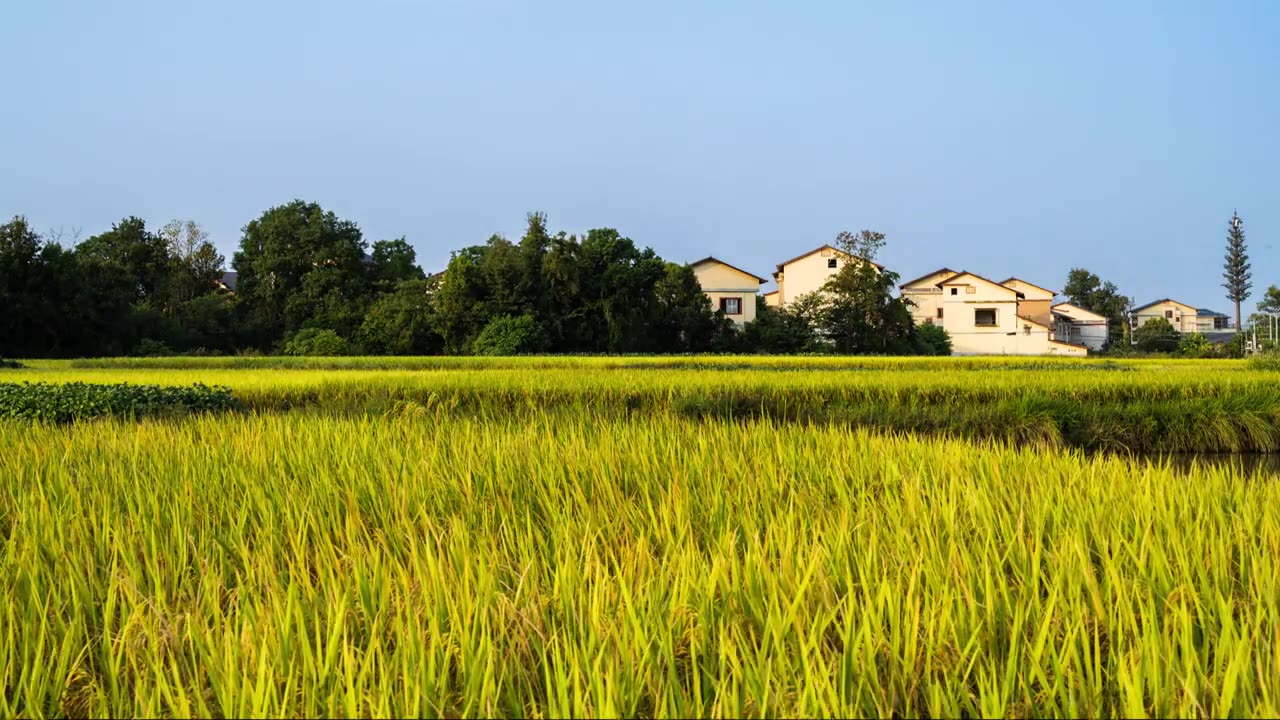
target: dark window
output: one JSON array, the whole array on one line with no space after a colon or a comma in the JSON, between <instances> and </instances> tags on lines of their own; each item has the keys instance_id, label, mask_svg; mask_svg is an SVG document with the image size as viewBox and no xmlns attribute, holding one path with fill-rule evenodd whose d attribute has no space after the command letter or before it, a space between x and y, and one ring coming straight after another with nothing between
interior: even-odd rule
<instances>
[{"instance_id":1,"label":"dark window","mask_svg":"<svg viewBox=\"0 0 1280 720\"><path fill-rule=\"evenodd\" d=\"M950 294L953 295L958 295L958 288L952 287L950 290Z\"/></svg>"},{"instance_id":2,"label":"dark window","mask_svg":"<svg viewBox=\"0 0 1280 720\"><path fill-rule=\"evenodd\" d=\"M836 268L837 266L837 259L833 258L832 258L828 260L828 268Z\"/></svg>"},{"instance_id":3,"label":"dark window","mask_svg":"<svg viewBox=\"0 0 1280 720\"><path fill-rule=\"evenodd\" d=\"M1166 310L1165 313L1165 318L1168 319L1172 319L1173 317L1173 311L1171 310Z\"/></svg>"},{"instance_id":4,"label":"dark window","mask_svg":"<svg viewBox=\"0 0 1280 720\"><path fill-rule=\"evenodd\" d=\"M996 309L976 309L974 324L979 327L993 327L997 325L996 314Z\"/></svg>"},{"instance_id":5,"label":"dark window","mask_svg":"<svg viewBox=\"0 0 1280 720\"><path fill-rule=\"evenodd\" d=\"M939 307L938 309L937 307L936 315L937 319L942 319L943 317L943 308Z\"/></svg>"},{"instance_id":6,"label":"dark window","mask_svg":"<svg viewBox=\"0 0 1280 720\"><path fill-rule=\"evenodd\" d=\"M741 315L741 302L739 298L720 298L720 309L727 315Z\"/></svg>"}]
</instances>

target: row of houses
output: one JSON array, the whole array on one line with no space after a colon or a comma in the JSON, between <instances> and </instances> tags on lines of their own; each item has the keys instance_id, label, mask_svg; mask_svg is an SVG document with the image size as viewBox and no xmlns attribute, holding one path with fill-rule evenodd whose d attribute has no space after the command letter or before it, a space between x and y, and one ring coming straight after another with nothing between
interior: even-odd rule
<instances>
[{"instance_id":1,"label":"row of houses","mask_svg":"<svg viewBox=\"0 0 1280 720\"><path fill-rule=\"evenodd\" d=\"M1108 339L1108 318L1067 302L1056 302L1056 291L1013 276L998 282L972 272L944 267L900 285L901 296L912 301L913 320L918 324L932 324L944 328L950 336L955 355L993 354L1082 356L1102 349ZM712 305L740 324L755 320L757 294L768 280L711 256L690 264ZM868 262L826 245L778 264L772 277L778 287L762 296L767 305L781 308L805 295L817 291L847 263ZM1135 327L1154 317L1166 318L1178 332L1233 333L1225 314L1200 309L1166 298L1134 309L1132 319Z\"/></svg>"}]
</instances>

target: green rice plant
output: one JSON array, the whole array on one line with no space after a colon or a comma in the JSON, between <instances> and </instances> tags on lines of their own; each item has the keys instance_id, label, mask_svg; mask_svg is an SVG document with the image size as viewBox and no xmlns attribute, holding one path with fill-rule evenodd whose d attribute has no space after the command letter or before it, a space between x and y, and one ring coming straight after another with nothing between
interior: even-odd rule
<instances>
[{"instance_id":1,"label":"green rice plant","mask_svg":"<svg viewBox=\"0 0 1280 720\"><path fill-rule=\"evenodd\" d=\"M260 412L307 411L335 415L381 415L405 407L447 408L456 415L492 418L521 417L542 412L610 414L674 411L696 417L735 419L759 417L1037 445L1134 452L1276 452L1280 444L1280 374L1246 371L1244 362L1230 361L1165 360L1107 361L1054 358L760 358L756 357L612 358L196 358L95 361L94 367L78 367L79 363L43 361L24 371L24 377L51 383L67 382L179 384L202 383L230 387L248 408Z\"/></svg>"},{"instance_id":2,"label":"green rice plant","mask_svg":"<svg viewBox=\"0 0 1280 720\"><path fill-rule=\"evenodd\" d=\"M0 716L104 715L291 716L956 716L1271 715L1277 711L1280 647L1280 484L1224 467L1172 468L1069 452L853 432L831 425L691 418L668 412L461 417L428 403L383 417L300 414L197 416L176 421L55 426L0 421L0 570L7 581L0 595Z\"/></svg>"}]
</instances>

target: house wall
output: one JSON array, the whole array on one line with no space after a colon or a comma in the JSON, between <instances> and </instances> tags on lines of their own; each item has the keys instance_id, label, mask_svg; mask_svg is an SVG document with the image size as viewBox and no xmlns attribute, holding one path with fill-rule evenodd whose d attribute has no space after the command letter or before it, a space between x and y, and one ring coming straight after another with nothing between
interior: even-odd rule
<instances>
[{"instance_id":1,"label":"house wall","mask_svg":"<svg viewBox=\"0 0 1280 720\"><path fill-rule=\"evenodd\" d=\"M1197 331L1196 309L1171 301L1165 301L1142 309L1134 314L1135 328L1140 327L1153 317L1166 318L1178 332L1189 333ZM1170 313L1172 317L1167 317L1165 313Z\"/></svg>"},{"instance_id":2,"label":"house wall","mask_svg":"<svg viewBox=\"0 0 1280 720\"><path fill-rule=\"evenodd\" d=\"M951 270L930 275L902 288L901 293L902 297L909 299L915 304L911 309L914 324L919 325L929 323L942 324L937 318L937 309L942 306L942 289L937 287L937 283L955 274Z\"/></svg>"},{"instance_id":3,"label":"house wall","mask_svg":"<svg viewBox=\"0 0 1280 720\"><path fill-rule=\"evenodd\" d=\"M848 262L863 262L836 250L827 248L785 265L782 271L777 277L779 292L779 304L785 305L804 295L820 290L830 276L835 274ZM836 260L836 267L829 267L829 260Z\"/></svg>"},{"instance_id":4,"label":"house wall","mask_svg":"<svg viewBox=\"0 0 1280 720\"><path fill-rule=\"evenodd\" d=\"M708 262L693 267L693 271L703 290L710 300L713 310L720 310L722 298L739 298L741 311L738 315L725 314L740 325L754 321L756 314L756 297L760 284L759 279L722 264L713 262Z\"/></svg>"},{"instance_id":5,"label":"house wall","mask_svg":"<svg viewBox=\"0 0 1280 720\"><path fill-rule=\"evenodd\" d=\"M1090 350L1099 351L1103 349L1108 338L1108 321L1103 317L1069 304L1061 304L1053 308L1054 313L1069 316L1069 321L1063 323L1063 333L1057 337L1072 343L1086 345Z\"/></svg>"},{"instance_id":6,"label":"house wall","mask_svg":"<svg viewBox=\"0 0 1280 720\"><path fill-rule=\"evenodd\" d=\"M951 338L954 355L1050 354L1050 333L1047 327L1028 322L1018 317L1019 305L1014 290L968 275L943 283L941 301L944 316L942 324ZM975 321L976 310L995 309L997 325L991 327L978 326Z\"/></svg>"},{"instance_id":7,"label":"house wall","mask_svg":"<svg viewBox=\"0 0 1280 720\"><path fill-rule=\"evenodd\" d=\"M780 292L774 291L763 295L765 302L768 307L778 307L780 304Z\"/></svg>"}]
</instances>

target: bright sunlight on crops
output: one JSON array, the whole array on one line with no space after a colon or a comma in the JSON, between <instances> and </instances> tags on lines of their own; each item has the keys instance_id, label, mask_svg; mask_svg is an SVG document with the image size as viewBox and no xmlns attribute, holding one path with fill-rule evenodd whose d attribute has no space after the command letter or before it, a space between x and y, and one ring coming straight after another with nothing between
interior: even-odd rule
<instances>
[{"instance_id":1,"label":"bright sunlight on crops","mask_svg":"<svg viewBox=\"0 0 1280 720\"><path fill-rule=\"evenodd\" d=\"M0 376L0 382L207 384L230 387L247 411L63 423L0 420L0 574L0 716L1017 716L1268 716L1280 712L1280 485L1226 464L1175 470L1169 462L1078 450L1081 422L1173 423L1184 405L1222 423L1217 429L1176 434L1178 444L1219 436L1275 439L1276 378L1235 364L950 361L612 359L273 366L266 360L73 364L34 362ZM1014 412L1044 436L872 423L862 404L898 419L960 412L968 403Z\"/></svg>"}]
</instances>

